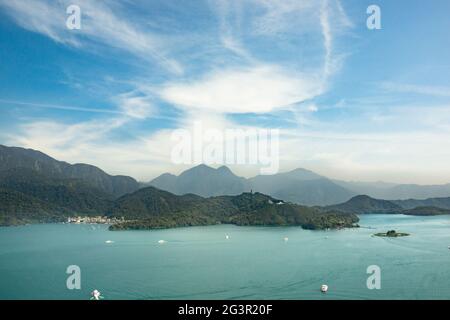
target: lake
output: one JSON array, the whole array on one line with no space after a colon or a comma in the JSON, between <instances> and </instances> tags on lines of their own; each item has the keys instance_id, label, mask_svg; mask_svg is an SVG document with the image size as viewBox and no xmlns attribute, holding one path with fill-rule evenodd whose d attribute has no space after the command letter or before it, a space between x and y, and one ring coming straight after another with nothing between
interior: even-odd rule
<instances>
[{"instance_id":1,"label":"lake","mask_svg":"<svg viewBox=\"0 0 450 320\"><path fill-rule=\"evenodd\" d=\"M450 216L420 217L397 215L366 215L361 217L361 228L332 231L310 231L295 227L240 227L228 225L149 231L132 231L112 232L104 225L53 224L0 228L0 299L89 299L92 289L98 289L106 299L450 299ZM68 290L66 286L68 265L78 265L81 270L81 290ZM367 267L371 265L378 265L381 269L381 290L368 290L366 283L368 276ZM384 232L390 229L410 233L410 237L394 238L372 237L375 232ZM322 284L330 286L326 295L319 291ZM165 239L163 245L157 242Z\"/></svg>"}]
</instances>

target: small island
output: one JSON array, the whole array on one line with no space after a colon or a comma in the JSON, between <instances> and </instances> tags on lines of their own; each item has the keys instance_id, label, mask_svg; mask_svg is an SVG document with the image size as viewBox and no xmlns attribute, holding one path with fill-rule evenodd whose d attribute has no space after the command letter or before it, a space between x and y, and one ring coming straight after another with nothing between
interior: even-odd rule
<instances>
[{"instance_id":1,"label":"small island","mask_svg":"<svg viewBox=\"0 0 450 320\"><path fill-rule=\"evenodd\" d=\"M406 215L425 216L431 216L446 215L450 215L450 209L447 209L430 206L421 206L411 209L402 211L402 214Z\"/></svg>"},{"instance_id":2,"label":"small island","mask_svg":"<svg viewBox=\"0 0 450 320\"><path fill-rule=\"evenodd\" d=\"M391 230L385 233L378 233L374 234L374 236L383 237L401 237L408 236L411 234L405 233L396 232L395 230Z\"/></svg>"}]
</instances>

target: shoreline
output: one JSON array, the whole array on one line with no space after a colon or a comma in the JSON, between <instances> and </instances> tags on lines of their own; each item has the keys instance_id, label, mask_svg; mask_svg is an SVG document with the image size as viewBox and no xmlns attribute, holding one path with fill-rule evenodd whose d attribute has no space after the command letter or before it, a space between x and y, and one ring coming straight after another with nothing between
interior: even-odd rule
<instances>
[{"instance_id":1,"label":"shoreline","mask_svg":"<svg viewBox=\"0 0 450 320\"><path fill-rule=\"evenodd\" d=\"M142 220L126 220L122 218L109 218L105 216L74 216L70 217L63 217L58 221L53 220L47 221L17 221L17 223L7 224L0 224L0 228L15 227L30 225L52 224L95 225L109 225L109 231L140 231L161 230L165 230L182 228L206 226L227 225L257 227L300 227L305 230L319 231L322 230L337 230L361 228L368 228L363 226L359 225L359 221L355 222L352 226L349 225L341 227L329 228L314 228L304 227L299 224L281 224L279 225L263 224L245 225L232 223L219 223L192 225L184 225L169 227L137 228L127 228L112 230L110 228L117 224L122 224L138 222ZM426 218L431 217L448 216L446 215L435 215L431 214L427 215L417 215L399 213L395 214L387 214L390 216L419 217ZM359 220L363 216L375 216L380 215L379 213L365 214L356 214Z\"/></svg>"}]
</instances>

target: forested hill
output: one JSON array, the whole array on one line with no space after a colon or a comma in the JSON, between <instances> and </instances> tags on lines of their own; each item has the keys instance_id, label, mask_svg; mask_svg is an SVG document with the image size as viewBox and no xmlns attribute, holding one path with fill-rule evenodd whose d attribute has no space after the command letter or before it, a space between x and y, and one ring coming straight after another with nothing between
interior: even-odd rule
<instances>
[{"instance_id":1,"label":"forested hill","mask_svg":"<svg viewBox=\"0 0 450 320\"><path fill-rule=\"evenodd\" d=\"M358 222L357 216L353 214L330 211L323 211L318 209L287 203L260 193L246 193L236 196L223 196L204 198L194 195L178 196L168 192L157 189L152 186L138 191L132 194L124 196L116 201L111 211L112 217L123 217L128 221L111 226L111 230L136 229L151 229L227 223L228 224L262 226L299 226L309 229L318 229L351 227Z\"/></svg>"},{"instance_id":2,"label":"forested hill","mask_svg":"<svg viewBox=\"0 0 450 320\"><path fill-rule=\"evenodd\" d=\"M0 145L0 172L14 169L27 170L32 170L41 175L49 178L58 179L76 179L104 193L117 197L135 191L139 188L139 184L135 179L125 176L112 176L106 173L102 170L94 166L86 164L71 164L61 161L56 160L45 154L36 150L13 147L9 147Z\"/></svg>"}]
</instances>

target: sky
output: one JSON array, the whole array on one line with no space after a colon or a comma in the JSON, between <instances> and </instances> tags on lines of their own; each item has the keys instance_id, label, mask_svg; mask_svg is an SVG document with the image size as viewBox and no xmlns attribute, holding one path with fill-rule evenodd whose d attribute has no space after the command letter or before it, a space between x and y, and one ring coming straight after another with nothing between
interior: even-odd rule
<instances>
[{"instance_id":1,"label":"sky","mask_svg":"<svg viewBox=\"0 0 450 320\"><path fill-rule=\"evenodd\" d=\"M400 183L441 184L450 182L450 2L446 0L385 0L234 0L157 1L131 0L90 1L86 0L0 0L0 144L37 149L59 160L96 165L111 174L128 175L145 182L164 172L178 173L194 164L176 164L171 157L174 146L173 133L181 129L192 130L195 123L218 130L236 129L279 130L279 171L303 167L333 178L358 181L386 181ZM66 24L69 15L65 10L71 5L78 5L81 10L81 29L70 30ZM260 173L261 164L226 164L237 174L249 177ZM381 29L369 29L367 7L374 4L381 9Z\"/></svg>"}]
</instances>

